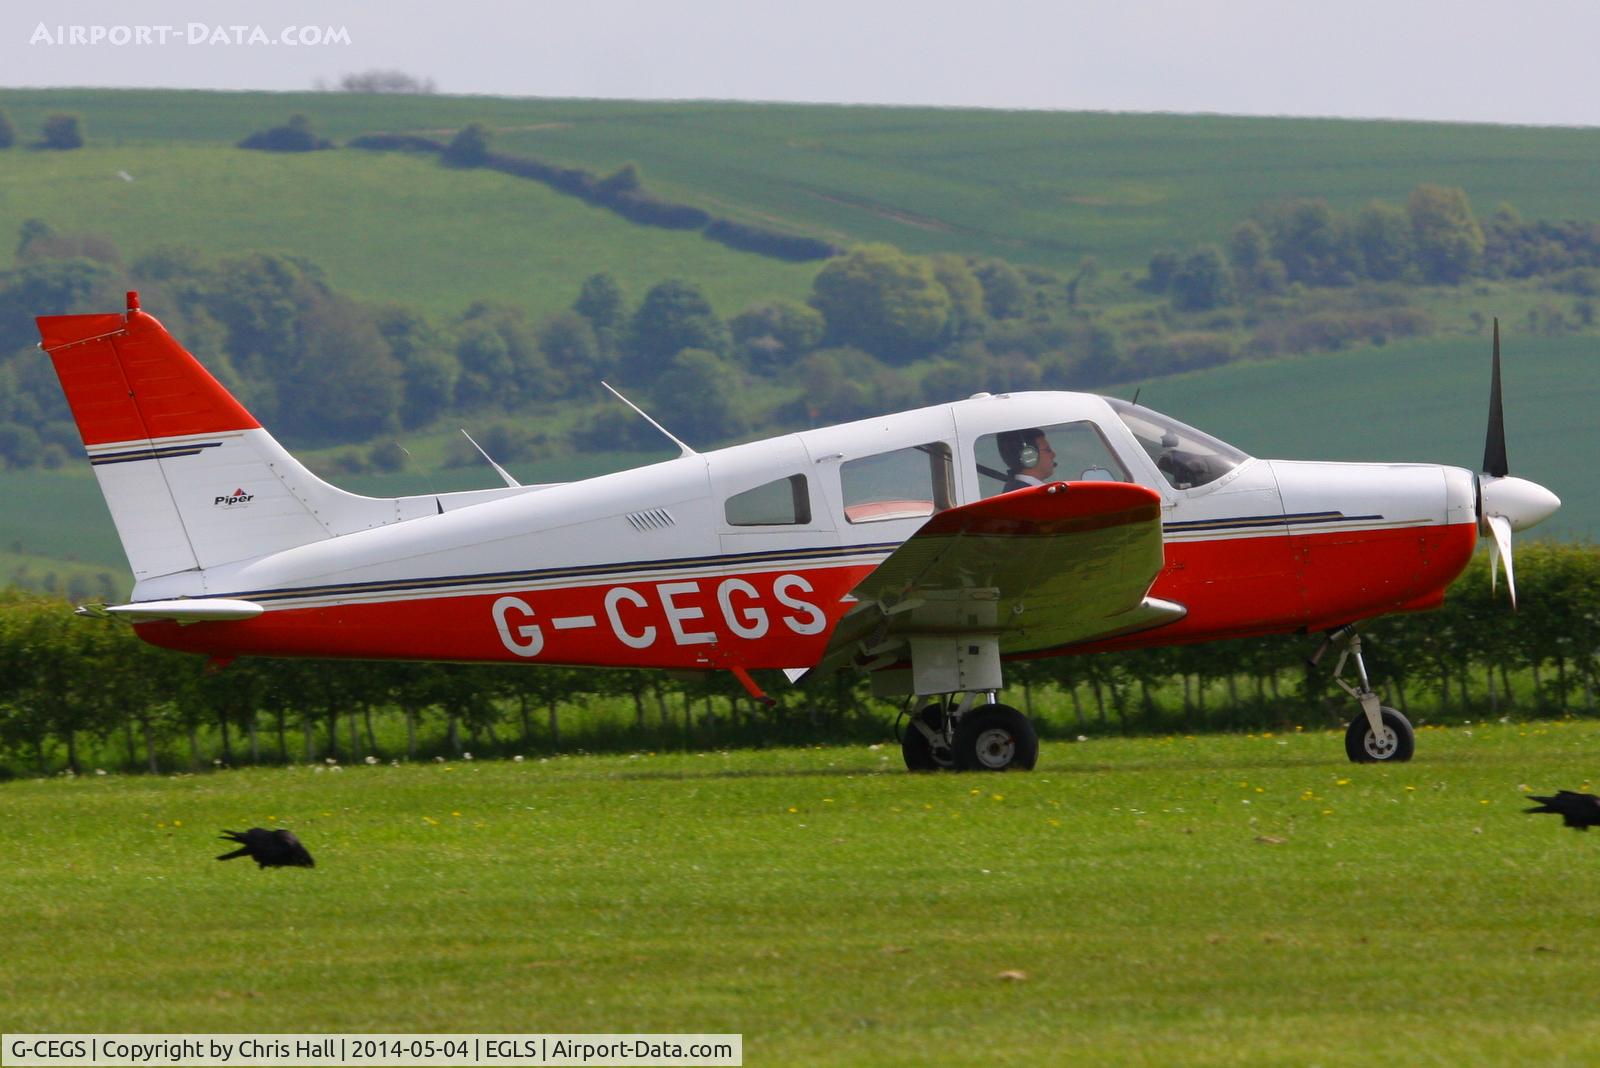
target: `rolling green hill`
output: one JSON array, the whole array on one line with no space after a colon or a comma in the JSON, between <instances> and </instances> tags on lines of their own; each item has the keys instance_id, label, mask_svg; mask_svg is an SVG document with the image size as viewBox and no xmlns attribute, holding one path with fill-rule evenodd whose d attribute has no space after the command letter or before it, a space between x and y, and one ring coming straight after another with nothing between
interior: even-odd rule
<instances>
[{"instance_id":1,"label":"rolling green hill","mask_svg":"<svg viewBox=\"0 0 1600 1068\"><path fill-rule=\"evenodd\" d=\"M817 269L738 252L691 233L644 228L531 181L483 170L457 171L416 156L349 151L278 154L199 144L132 144L59 153L17 152L0 153L0 244L9 257L22 219L38 217L61 229L106 234L130 257L159 245L183 245L208 258L255 250L282 250L306 257L325 269L334 288L364 301L406 303L438 317L454 316L476 300L497 299L527 309L536 319L570 305L587 275L608 270L636 298L665 277L697 280L724 316L776 295L802 300Z\"/></svg>"},{"instance_id":2,"label":"rolling green hill","mask_svg":"<svg viewBox=\"0 0 1600 1068\"><path fill-rule=\"evenodd\" d=\"M1140 402L1211 431L1254 455L1291 459L1435 462L1478 470L1483 456L1488 407L1490 346L1487 338L1412 343L1340 354L1231 365L1206 372L1154 380L1127 389L1141 388ZM1595 456L1600 456L1600 427L1593 414L1600 409L1600 383L1593 371L1600 359L1600 339L1588 336L1554 339L1507 336L1503 348L1503 384L1510 471L1546 485L1563 499L1562 511L1533 532L1536 537L1593 540L1600 535L1600 497L1588 482Z\"/></svg>"},{"instance_id":3,"label":"rolling green hill","mask_svg":"<svg viewBox=\"0 0 1600 1068\"><path fill-rule=\"evenodd\" d=\"M1600 130L1387 122L719 103L653 103L493 98L84 90L3 90L0 102L24 131L36 130L46 112L66 110L84 114L91 146L131 148L144 145L226 146L297 111L310 115L320 133L336 140L379 130L444 136L475 120L492 126L502 149L603 172L637 161L650 191L748 222L778 225L839 242L888 241L911 251L953 250L1068 270L1087 254L1116 269L1141 266L1157 247L1223 239L1240 217L1265 200L1290 195L1322 197L1341 210L1377 197L1399 202L1421 181L1461 186L1483 213L1506 200L1530 218L1588 217L1593 212L1593 160L1600 155ZM454 263L433 264L424 239L406 249L420 275L396 296L417 299ZM405 231L414 212L406 201L368 195L356 215L388 206L389 224ZM505 224L500 212L462 217L457 207L451 220L465 232L490 235ZM268 225L295 197L235 202ZM330 213L318 221L337 234L366 220ZM280 229L281 243L300 240L298 228ZM0 219L14 215L17 201L0 202ZM191 171L192 189L205 184L206 170ZM338 282L366 292L373 286L341 278ZM9 172L20 153L0 162Z\"/></svg>"}]
</instances>

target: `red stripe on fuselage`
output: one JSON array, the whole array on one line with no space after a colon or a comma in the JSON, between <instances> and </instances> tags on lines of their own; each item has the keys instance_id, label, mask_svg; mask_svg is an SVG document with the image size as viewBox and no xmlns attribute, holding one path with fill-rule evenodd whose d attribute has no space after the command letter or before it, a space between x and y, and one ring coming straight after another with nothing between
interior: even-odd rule
<instances>
[{"instance_id":1,"label":"red stripe on fuselage","mask_svg":"<svg viewBox=\"0 0 1600 1068\"><path fill-rule=\"evenodd\" d=\"M841 599L873 568L869 565L680 578L276 610L227 625L151 623L136 628L145 641L171 648L208 654L509 662L659 668L776 668L806 666L819 659L830 632L849 605Z\"/></svg>"},{"instance_id":2,"label":"red stripe on fuselage","mask_svg":"<svg viewBox=\"0 0 1600 1068\"><path fill-rule=\"evenodd\" d=\"M1445 588L1467 567L1479 537L1475 523L1376 530L1355 530L1273 537L1171 542L1165 547L1167 561L1150 595L1185 605L1190 610L1183 620L1150 631L1073 648L1071 652L1093 652L1305 631L1316 632L1392 612L1425 610L1442 604Z\"/></svg>"},{"instance_id":3,"label":"red stripe on fuselage","mask_svg":"<svg viewBox=\"0 0 1600 1068\"><path fill-rule=\"evenodd\" d=\"M818 660L834 625L849 607L842 599L873 567L853 566L618 583L273 610L251 620L197 624L147 623L136 628L142 637L157 645L206 654L483 661L659 668L774 668L805 666ZM1437 606L1447 585L1466 567L1476 543L1475 524L1166 543L1166 564L1150 594L1188 607L1186 619L1150 631L1061 651L1085 652L1323 629L1382 614Z\"/></svg>"}]
</instances>

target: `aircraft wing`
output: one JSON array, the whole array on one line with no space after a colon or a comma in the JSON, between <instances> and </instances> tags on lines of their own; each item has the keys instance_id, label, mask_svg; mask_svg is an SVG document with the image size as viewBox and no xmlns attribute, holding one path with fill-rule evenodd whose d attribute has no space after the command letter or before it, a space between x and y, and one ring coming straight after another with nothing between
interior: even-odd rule
<instances>
[{"instance_id":1,"label":"aircraft wing","mask_svg":"<svg viewBox=\"0 0 1600 1068\"><path fill-rule=\"evenodd\" d=\"M1062 647L1146 629L1182 619L1186 608L1147 596L1164 560L1159 494L1128 483L1085 481L1030 487L937 513L850 592L858 602L839 623L817 668L837 668L851 662L864 669L909 661L921 675L915 658L944 659L983 652L993 656L998 677L998 657Z\"/></svg>"}]
</instances>

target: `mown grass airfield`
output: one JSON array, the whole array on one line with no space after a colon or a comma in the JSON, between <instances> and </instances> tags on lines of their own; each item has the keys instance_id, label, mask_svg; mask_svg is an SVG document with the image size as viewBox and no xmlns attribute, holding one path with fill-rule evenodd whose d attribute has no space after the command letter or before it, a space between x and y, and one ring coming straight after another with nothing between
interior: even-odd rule
<instances>
[{"instance_id":1,"label":"mown grass airfield","mask_svg":"<svg viewBox=\"0 0 1600 1068\"><path fill-rule=\"evenodd\" d=\"M1585 1064L1600 1056L1600 1019L1587 992L1599 943L1593 841L1546 816L1523 816L1524 792L1582 786L1600 735L1592 722L1554 721L1426 730L1426 759L1402 766L1350 766L1329 758L1336 741L1323 732L1048 743L1032 776L904 775L892 746L268 769L165 778L99 776L6 784L0 840L13 874L0 913L9 936L0 975L8 1031L742 1031L748 1063L1459 1064ZM249 821L292 828L317 856L317 868L270 870L216 862L218 828Z\"/></svg>"}]
</instances>

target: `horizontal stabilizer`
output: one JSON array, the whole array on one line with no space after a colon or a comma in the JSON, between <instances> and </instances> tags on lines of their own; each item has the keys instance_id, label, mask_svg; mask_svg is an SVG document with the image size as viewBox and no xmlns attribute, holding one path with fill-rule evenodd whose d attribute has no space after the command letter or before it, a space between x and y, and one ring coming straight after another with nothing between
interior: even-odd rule
<instances>
[{"instance_id":1,"label":"horizontal stabilizer","mask_svg":"<svg viewBox=\"0 0 1600 1068\"><path fill-rule=\"evenodd\" d=\"M183 623L244 620L260 615L264 610L262 605L243 599L181 599L137 602L123 605L101 606L85 606L77 610L81 615L102 615L131 622L172 621Z\"/></svg>"}]
</instances>

